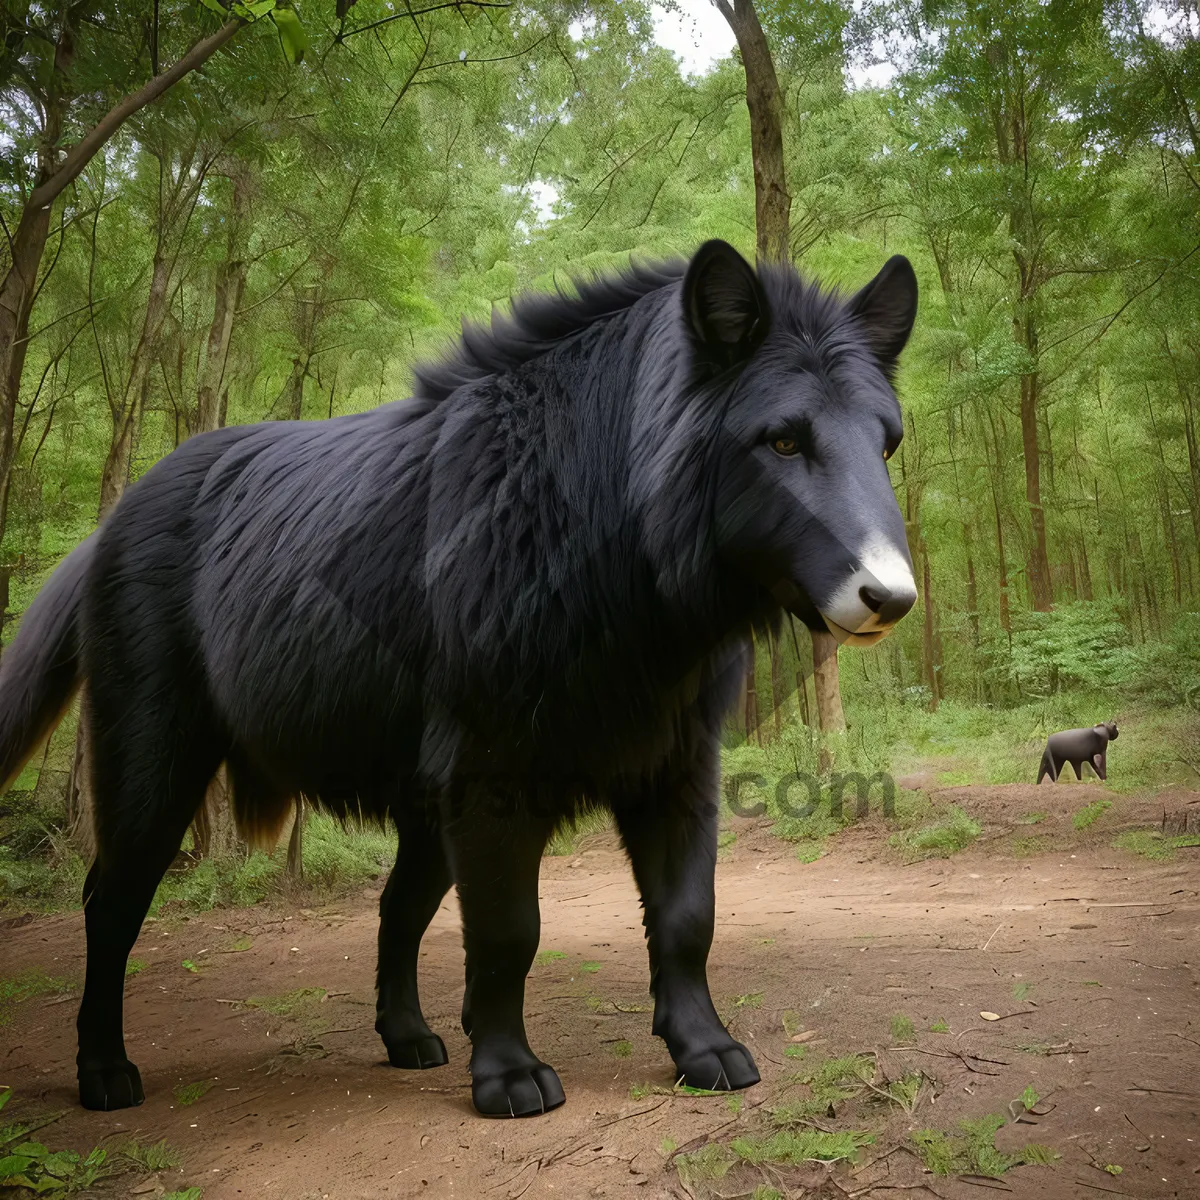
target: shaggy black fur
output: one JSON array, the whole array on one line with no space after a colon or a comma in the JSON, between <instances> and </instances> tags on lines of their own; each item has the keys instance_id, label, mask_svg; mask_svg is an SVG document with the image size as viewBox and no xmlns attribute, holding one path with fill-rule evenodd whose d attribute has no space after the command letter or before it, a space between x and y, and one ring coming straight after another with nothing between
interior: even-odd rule
<instances>
[{"instance_id":1,"label":"shaggy black fur","mask_svg":"<svg viewBox=\"0 0 1200 1200\"><path fill-rule=\"evenodd\" d=\"M141 1102L143 1087L122 1043L123 968L150 901L220 762L228 763L240 828L269 843L298 792L340 814L355 808L397 821L401 851L381 904L378 1027L394 1065L420 1068L445 1062L445 1048L420 1015L415 976L419 938L451 882L459 889L468 961L463 1023L471 1036L474 1103L486 1115L541 1113L564 1099L556 1074L529 1051L522 1019L524 979L538 944L537 867L547 835L582 802L611 806L644 899L657 1032L686 1082L707 1088L743 1088L759 1078L749 1053L725 1032L709 999L704 969L712 935L719 727L743 676L749 625L774 620L784 602L808 619L854 567L852 550L869 534L905 542L882 456L900 439L900 415L888 378L915 315L915 279L900 258L849 302L803 283L789 267L755 272L724 243L707 243L689 264L640 269L580 286L577 295L524 298L489 330L468 328L452 358L419 372L415 398L337 420L233 427L189 440L132 487L103 527L64 562L31 609L0 670L0 775L10 778L86 681L98 856L86 882L87 981L78 1021L80 1100L102 1110Z\"/></svg>"}]
</instances>

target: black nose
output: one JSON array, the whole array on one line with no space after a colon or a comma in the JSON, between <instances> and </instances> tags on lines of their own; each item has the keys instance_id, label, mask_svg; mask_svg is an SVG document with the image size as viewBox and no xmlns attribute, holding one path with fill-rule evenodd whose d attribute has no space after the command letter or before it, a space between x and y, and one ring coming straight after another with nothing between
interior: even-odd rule
<instances>
[{"instance_id":1,"label":"black nose","mask_svg":"<svg viewBox=\"0 0 1200 1200\"><path fill-rule=\"evenodd\" d=\"M915 600L915 596L905 593L897 594L882 586L863 585L860 589L860 598L867 607L878 616L881 625L890 625L899 620L910 610Z\"/></svg>"}]
</instances>

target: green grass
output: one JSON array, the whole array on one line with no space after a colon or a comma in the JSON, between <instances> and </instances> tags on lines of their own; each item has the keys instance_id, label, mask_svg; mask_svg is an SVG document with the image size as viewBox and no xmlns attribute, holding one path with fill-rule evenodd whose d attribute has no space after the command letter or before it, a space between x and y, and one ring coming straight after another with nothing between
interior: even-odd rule
<instances>
[{"instance_id":1,"label":"green grass","mask_svg":"<svg viewBox=\"0 0 1200 1200\"><path fill-rule=\"evenodd\" d=\"M1017 857L1030 857L1044 852L1049 849L1051 844L1048 838L1040 836L1028 836L1030 837L1014 838L1009 844L1010 851Z\"/></svg>"},{"instance_id":2,"label":"green grass","mask_svg":"<svg viewBox=\"0 0 1200 1200\"><path fill-rule=\"evenodd\" d=\"M126 962L125 975L128 978L135 976L140 973L149 965L143 960L135 958L131 958Z\"/></svg>"},{"instance_id":3,"label":"green grass","mask_svg":"<svg viewBox=\"0 0 1200 1200\"><path fill-rule=\"evenodd\" d=\"M126 1142L118 1148L116 1153L143 1171L154 1172L177 1169L182 1165L182 1156L164 1140L145 1146L135 1141Z\"/></svg>"},{"instance_id":4,"label":"green grass","mask_svg":"<svg viewBox=\"0 0 1200 1200\"><path fill-rule=\"evenodd\" d=\"M546 949L548 950L540 950L536 955L534 961L536 965L546 965L558 961L564 960L569 956L564 952L556 950Z\"/></svg>"},{"instance_id":5,"label":"green grass","mask_svg":"<svg viewBox=\"0 0 1200 1200\"><path fill-rule=\"evenodd\" d=\"M189 1106L199 1101L213 1086L213 1080L202 1080L193 1083L176 1085L173 1092L176 1102L182 1106Z\"/></svg>"},{"instance_id":6,"label":"green grass","mask_svg":"<svg viewBox=\"0 0 1200 1200\"><path fill-rule=\"evenodd\" d=\"M741 1161L754 1165L798 1165L810 1161L832 1162L855 1158L859 1150L875 1141L875 1136L865 1130L828 1131L810 1129L779 1130L767 1135L757 1137L749 1136L735 1138L730 1147Z\"/></svg>"},{"instance_id":7,"label":"green grass","mask_svg":"<svg viewBox=\"0 0 1200 1200\"><path fill-rule=\"evenodd\" d=\"M971 782L980 784L1033 783L1047 735L1055 730L1091 726L1102 715L1119 709L1122 738L1110 748L1108 791L1126 793L1195 780L1188 768L1178 762L1178 746L1200 743L1200 715L1185 707L1142 702L1131 703L1127 690L1113 694L1079 687L1010 707L977 705L954 699L943 700L935 714L916 704L902 704L873 687L862 696L845 695L848 721L872 725L868 735L873 755L897 776L937 766L937 759L954 759L944 769L958 771L963 763L971 764Z\"/></svg>"},{"instance_id":8,"label":"green grass","mask_svg":"<svg viewBox=\"0 0 1200 1200\"><path fill-rule=\"evenodd\" d=\"M326 990L319 987L299 988L279 995L250 997L242 1002L243 1006L277 1016L294 1018L305 1015L326 996Z\"/></svg>"},{"instance_id":9,"label":"green grass","mask_svg":"<svg viewBox=\"0 0 1200 1200\"><path fill-rule=\"evenodd\" d=\"M850 1054L825 1059L798 1078L809 1086L813 1099L823 1107L859 1095L875 1073L875 1060L871 1055Z\"/></svg>"},{"instance_id":10,"label":"green grass","mask_svg":"<svg viewBox=\"0 0 1200 1200\"><path fill-rule=\"evenodd\" d=\"M1112 807L1112 801L1102 798L1088 804L1073 815L1072 822L1075 831L1081 831L1088 828L1098 820L1106 811Z\"/></svg>"},{"instance_id":11,"label":"green grass","mask_svg":"<svg viewBox=\"0 0 1200 1200\"><path fill-rule=\"evenodd\" d=\"M587 836L607 830L611 827L612 821L611 815L606 809L586 809L572 820L557 827L547 844L544 853L548 856L569 856L577 853L581 840Z\"/></svg>"},{"instance_id":12,"label":"green grass","mask_svg":"<svg viewBox=\"0 0 1200 1200\"><path fill-rule=\"evenodd\" d=\"M927 824L898 832L891 837L890 844L899 850L906 861L911 862L937 857L948 857L964 849L972 843L982 830L980 824L957 806L953 806L940 818Z\"/></svg>"},{"instance_id":13,"label":"green grass","mask_svg":"<svg viewBox=\"0 0 1200 1200\"><path fill-rule=\"evenodd\" d=\"M602 968L602 964L594 961L587 961L580 964L578 969L584 973L593 974L599 972Z\"/></svg>"},{"instance_id":14,"label":"green grass","mask_svg":"<svg viewBox=\"0 0 1200 1200\"><path fill-rule=\"evenodd\" d=\"M927 1129L912 1132L910 1136L918 1154L928 1170L938 1176L969 1175L998 1178L1014 1166L1051 1163L1058 1157L1054 1151L1037 1143L1030 1144L1015 1154L1006 1154L995 1147L995 1134L1008 1123L1003 1115L990 1114L980 1118L960 1120L957 1131L949 1132Z\"/></svg>"},{"instance_id":15,"label":"green grass","mask_svg":"<svg viewBox=\"0 0 1200 1200\"><path fill-rule=\"evenodd\" d=\"M0 1027L7 1025L11 1020L16 1006L29 999L44 995L61 995L73 990L75 986L73 982L64 979L53 977L38 969L30 969L8 978L0 979Z\"/></svg>"},{"instance_id":16,"label":"green grass","mask_svg":"<svg viewBox=\"0 0 1200 1200\"><path fill-rule=\"evenodd\" d=\"M734 1008L742 1008L757 1009L761 1007L764 999L764 993L742 994L734 999Z\"/></svg>"},{"instance_id":17,"label":"green grass","mask_svg":"<svg viewBox=\"0 0 1200 1200\"><path fill-rule=\"evenodd\" d=\"M943 1018L939 1018L929 1026L929 1031L936 1033L950 1033L950 1027L947 1021Z\"/></svg>"},{"instance_id":18,"label":"green grass","mask_svg":"<svg viewBox=\"0 0 1200 1200\"><path fill-rule=\"evenodd\" d=\"M612 1044L611 1049L615 1057L622 1058L628 1058L632 1056L634 1047L630 1041L621 1039Z\"/></svg>"},{"instance_id":19,"label":"green grass","mask_svg":"<svg viewBox=\"0 0 1200 1200\"><path fill-rule=\"evenodd\" d=\"M29 1136L33 1131L56 1121L61 1113L50 1114L0 1128L0 1190L9 1189L14 1197L33 1194L61 1197L86 1194L95 1195L95 1186L112 1177L134 1171L153 1172L180 1167L181 1157L164 1141L148 1146L129 1141L108 1149L97 1147L84 1154L69 1150L57 1150ZM12 1090L0 1088L0 1110L13 1098ZM200 1189L188 1189L196 1194L189 1200L198 1200Z\"/></svg>"},{"instance_id":20,"label":"green grass","mask_svg":"<svg viewBox=\"0 0 1200 1200\"><path fill-rule=\"evenodd\" d=\"M699 1183L721 1181L737 1165L781 1167L802 1165L807 1162L833 1162L855 1159L861 1149L875 1142L874 1135L866 1131L853 1130L829 1132L811 1128L778 1130L766 1134L738 1136L728 1143L710 1143L696 1151L677 1155L673 1162L682 1182L690 1188ZM760 1197L779 1196L778 1190L764 1186L738 1194Z\"/></svg>"},{"instance_id":21,"label":"green grass","mask_svg":"<svg viewBox=\"0 0 1200 1200\"><path fill-rule=\"evenodd\" d=\"M896 1014L890 1020L890 1031L892 1039L895 1043L912 1043L916 1041L916 1031L914 1023L910 1018L902 1014Z\"/></svg>"},{"instance_id":22,"label":"green grass","mask_svg":"<svg viewBox=\"0 0 1200 1200\"><path fill-rule=\"evenodd\" d=\"M390 870L395 857L395 835L374 824L351 823L345 828L334 818L322 813L310 813L304 830L303 853L304 881L299 885L286 875L286 845L281 843L270 855L263 851L239 852L220 858L210 858L169 873L160 885L150 910L153 916L163 911L207 911L214 908L251 906L299 888L316 902L347 894Z\"/></svg>"},{"instance_id":23,"label":"green grass","mask_svg":"<svg viewBox=\"0 0 1200 1200\"><path fill-rule=\"evenodd\" d=\"M671 1087L657 1084L646 1083L632 1085L630 1089L630 1099L639 1100L651 1095L702 1097L717 1097L728 1096L729 1092L715 1091L678 1083Z\"/></svg>"},{"instance_id":24,"label":"green grass","mask_svg":"<svg viewBox=\"0 0 1200 1200\"><path fill-rule=\"evenodd\" d=\"M1176 850L1200 846L1200 835L1189 834L1167 837L1156 831L1150 830L1132 831L1119 835L1112 844L1115 848L1128 851L1154 861L1166 861L1173 858Z\"/></svg>"}]
</instances>

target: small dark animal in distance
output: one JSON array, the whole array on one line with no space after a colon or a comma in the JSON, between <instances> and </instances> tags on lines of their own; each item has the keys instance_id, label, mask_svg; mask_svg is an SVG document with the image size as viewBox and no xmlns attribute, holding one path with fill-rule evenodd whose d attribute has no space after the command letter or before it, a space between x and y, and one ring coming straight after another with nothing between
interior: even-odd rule
<instances>
[{"instance_id":1,"label":"small dark animal in distance","mask_svg":"<svg viewBox=\"0 0 1200 1200\"><path fill-rule=\"evenodd\" d=\"M1118 737L1118 728L1113 720L1090 727L1057 732L1048 737L1041 761L1037 781L1038 785L1048 775L1052 782L1056 782L1064 764L1068 763L1074 768L1077 779L1082 779L1082 767L1085 762L1091 765L1100 780L1107 780L1106 758L1108 743Z\"/></svg>"},{"instance_id":2,"label":"small dark animal in distance","mask_svg":"<svg viewBox=\"0 0 1200 1200\"><path fill-rule=\"evenodd\" d=\"M578 283L574 294L524 295L489 328L469 327L445 362L418 370L414 398L338 419L226 428L188 440L131 487L101 527L64 560L30 608L0 666L0 777L10 780L85 684L97 855L85 881L86 982L78 1019L80 1102L101 1111L142 1103L142 1081L123 1044L123 968L153 896L220 764L227 764L237 825L250 840L272 845L297 794L335 813L362 812L397 824L399 853L381 901L376 1028L395 1067L434 1068L447 1057L418 1004L417 963L421 936L449 887L458 888L467 957L462 1023L470 1038L473 1103L491 1117L539 1114L564 1102L558 1075L531 1051L523 1021L524 982L539 943L538 869L552 830L589 804L611 809L643 898L656 1033L674 1060L673 1078L704 1089L744 1089L760 1078L751 1055L719 1021L705 971L713 933L720 730L746 672L750 629L776 626L785 610L852 645L881 639L916 599L904 527L885 465L903 435L892 378L915 317L918 285L910 263L898 255L852 297L819 290L788 265L753 268L726 242L708 242L686 262L641 267Z\"/></svg>"}]
</instances>

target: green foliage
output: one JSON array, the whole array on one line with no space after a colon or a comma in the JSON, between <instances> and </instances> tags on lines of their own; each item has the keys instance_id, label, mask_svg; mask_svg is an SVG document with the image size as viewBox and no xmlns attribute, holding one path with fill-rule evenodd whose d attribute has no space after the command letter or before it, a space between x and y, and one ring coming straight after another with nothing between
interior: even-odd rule
<instances>
[{"instance_id":1,"label":"green foliage","mask_svg":"<svg viewBox=\"0 0 1200 1200\"><path fill-rule=\"evenodd\" d=\"M1047 1147L1034 1143L1015 1154L1005 1154L996 1149L994 1141L996 1133L1006 1124L1005 1118L997 1114L990 1114L980 1118L960 1120L957 1131L948 1133L931 1129L915 1131L909 1135L926 1168L936 1175L945 1176L962 1174L998 1178L1015 1165L1044 1165L1054 1161L1059 1156Z\"/></svg>"},{"instance_id":2,"label":"green foliage","mask_svg":"<svg viewBox=\"0 0 1200 1200\"><path fill-rule=\"evenodd\" d=\"M34 1194L61 1197L82 1194L92 1195L95 1184L129 1170L157 1171L176 1168L181 1164L180 1156L163 1141L145 1148L133 1140L107 1150L97 1147L84 1155L70 1150L55 1150L28 1136L35 1130L56 1121L62 1114L54 1114L0 1128L0 1188L16 1188L14 1195ZM13 1098L12 1089L0 1089L0 1110Z\"/></svg>"},{"instance_id":3,"label":"green foliage","mask_svg":"<svg viewBox=\"0 0 1200 1200\"><path fill-rule=\"evenodd\" d=\"M911 1043L916 1041L916 1032L914 1022L908 1017L902 1014L896 1014L891 1018L890 1027L891 1037L894 1043Z\"/></svg>"},{"instance_id":4,"label":"green foliage","mask_svg":"<svg viewBox=\"0 0 1200 1200\"><path fill-rule=\"evenodd\" d=\"M1120 835L1112 842L1115 848L1125 850L1154 861L1167 861L1174 857L1175 852L1180 849L1200 846L1200 835L1189 834L1170 836L1164 836L1158 830L1128 831Z\"/></svg>"},{"instance_id":5,"label":"green foliage","mask_svg":"<svg viewBox=\"0 0 1200 1200\"><path fill-rule=\"evenodd\" d=\"M23 1142L8 1148L7 1154L0 1161L0 1187L24 1188L36 1193L63 1196L84 1191L112 1172L106 1166L108 1156L105 1150L97 1147L84 1157L73 1151L53 1151L39 1142Z\"/></svg>"},{"instance_id":6,"label":"green foliage","mask_svg":"<svg viewBox=\"0 0 1200 1200\"><path fill-rule=\"evenodd\" d=\"M539 951L536 955L534 961L536 965L547 965L554 962L564 960L568 957L565 952L549 949Z\"/></svg>"},{"instance_id":7,"label":"green foliage","mask_svg":"<svg viewBox=\"0 0 1200 1200\"><path fill-rule=\"evenodd\" d=\"M588 808L577 814L574 819L556 828L546 846L545 854L551 856L567 856L577 854L582 839L591 835L605 831L611 827L611 816L606 809Z\"/></svg>"},{"instance_id":8,"label":"green foliage","mask_svg":"<svg viewBox=\"0 0 1200 1200\"><path fill-rule=\"evenodd\" d=\"M1122 714L1122 739L1109 755L1113 788L1131 789L1195 778L1200 727L1200 407L1200 286L1188 263L1200 207L1195 125L1178 96L1196 94L1196 39L1170 24L1149 29L1135 6L1014 3L1006 6L757 2L782 88L793 252L807 273L858 287L894 249L910 255L921 281L921 316L899 374L907 436L888 466L910 530L923 593L917 609L877 651L842 650L839 671L850 732L822 736L801 724L793 680L812 669L808 633L784 625L773 666L763 638L755 667L765 746L730 735L723 771L761 774L766 814L807 864L855 817L830 805L829 772L871 774L935 760L940 783L1031 781L1046 733ZM717 235L752 253L755 198L743 70L736 54L693 76L655 42L654 10L644 2L494 7L480 20L450 4L407 19L379 0L361 0L340 20L330 0L161 0L154 38L114 0L92 3L66 78L55 76L55 7L23 4L0 49L0 214L14 231L41 164L53 100L63 145L230 16L247 23L225 50L128 121L54 204L16 410L12 414L14 464L0 552L8 584L5 643L55 563L94 528L100 477L122 418L133 420L132 480L197 429L200 393L214 371L226 423L347 415L409 392L412 363L438 350L463 316L483 318L523 287L561 284L567 274L684 252ZM73 842L63 800L73 758L73 714L0 805L0 906L51 908L77 904L86 864ZM279 850L180 865L161 885L154 910L255 904L294 890ZM305 833L305 887L327 896L354 889L391 866L392 838L315 819ZM906 858L953 852L975 836L962 816L918 829L902 815L897 845ZM778 801L776 782L793 771L822 777L822 801L800 817ZM222 281L240 271L230 344L209 361ZM570 854L608 819L593 812L553 834L547 853ZM901 72L886 85L849 85L877 52ZM154 318L148 269L156 257L168 265L167 303ZM1044 522L1049 598L1035 596L1037 528Z\"/></svg>"},{"instance_id":9,"label":"green foliage","mask_svg":"<svg viewBox=\"0 0 1200 1200\"><path fill-rule=\"evenodd\" d=\"M743 1137L734 1139L730 1147L738 1158L750 1164L797 1165L807 1161L832 1162L856 1158L859 1150L875 1141L874 1135L864 1131L826 1131L809 1128L777 1131L764 1137Z\"/></svg>"},{"instance_id":10,"label":"green foliage","mask_svg":"<svg viewBox=\"0 0 1200 1200\"><path fill-rule=\"evenodd\" d=\"M177 1103L181 1106L189 1106L199 1101L213 1087L213 1080L202 1080L193 1083L177 1085L174 1089L174 1096Z\"/></svg>"},{"instance_id":11,"label":"green foliage","mask_svg":"<svg viewBox=\"0 0 1200 1200\"><path fill-rule=\"evenodd\" d=\"M907 861L916 861L927 858L948 857L965 848L981 833L982 827L959 807L952 806L946 816L931 823L912 829L898 832L891 837L890 844L900 850Z\"/></svg>"},{"instance_id":12,"label":"green foliage","mask_svg":"<svg viewBox=\"0 0 1200 1200\"><path fill-rule=\"evenodd\" d=\"M1112 801L1105 799L1101 799L1092 802L1074 814L1072 823L1075 830L1080 831L1089 827L1093 824L1112 806Z\"/></svg>"},{"instance_id":13,"label":"green foliage","mask_svg":"<svg viewBox=\"0 0 1200 1200\"><path fill-rule=\"evenodd\" d=\"M1020 628L1014 628L1011 655L1008 666L1013 684L1032 694L1047 695L1066 689L1105 691L1127 688L1139 679L1143 666L1139 652L1129 644L1128 630L1112 603L1077 601L1057 606L1052 613L1030 612L1022 615Z\"/></svg>"},{"instance_id":14,"label":"green foliage","mask_svg":"<svg viewBox=\"0 0 1200 1200\"><path fill-rule=\"evenodd\" d=\"M322 1002L326 995L326 989L318 987L303 987L289 992L273 996L248 997L243 1003L245 1007L258 1010L271 1015L295 1018L311 1011L314 1006Z\"/></svg>"},{"instance_id":15,"label":"green foliage","mask_svg":"<svg viewBox=\"0 0 1200 1200\"><path fill-rule=\"evenodd\" d=\"M30 968L10 978L0 978L0 1028L11 1022L15 1006L34 997L45 995L61 995L73 990L75 986L74 982L50 976L40 969Z\"/></svg>"},{"instance_id":16,"label":"green foliage","mask_svg":"<svg viewBox=\"0 0 1200 1200\"><path fill-rule=\"evenodd\" d=\"M157 1172L178 1169L182 1164L182 1155L164 1140L146 1146L132 1140L121 1145L113 1153L145 1172Z\"/></svg>"}]
</instances>

